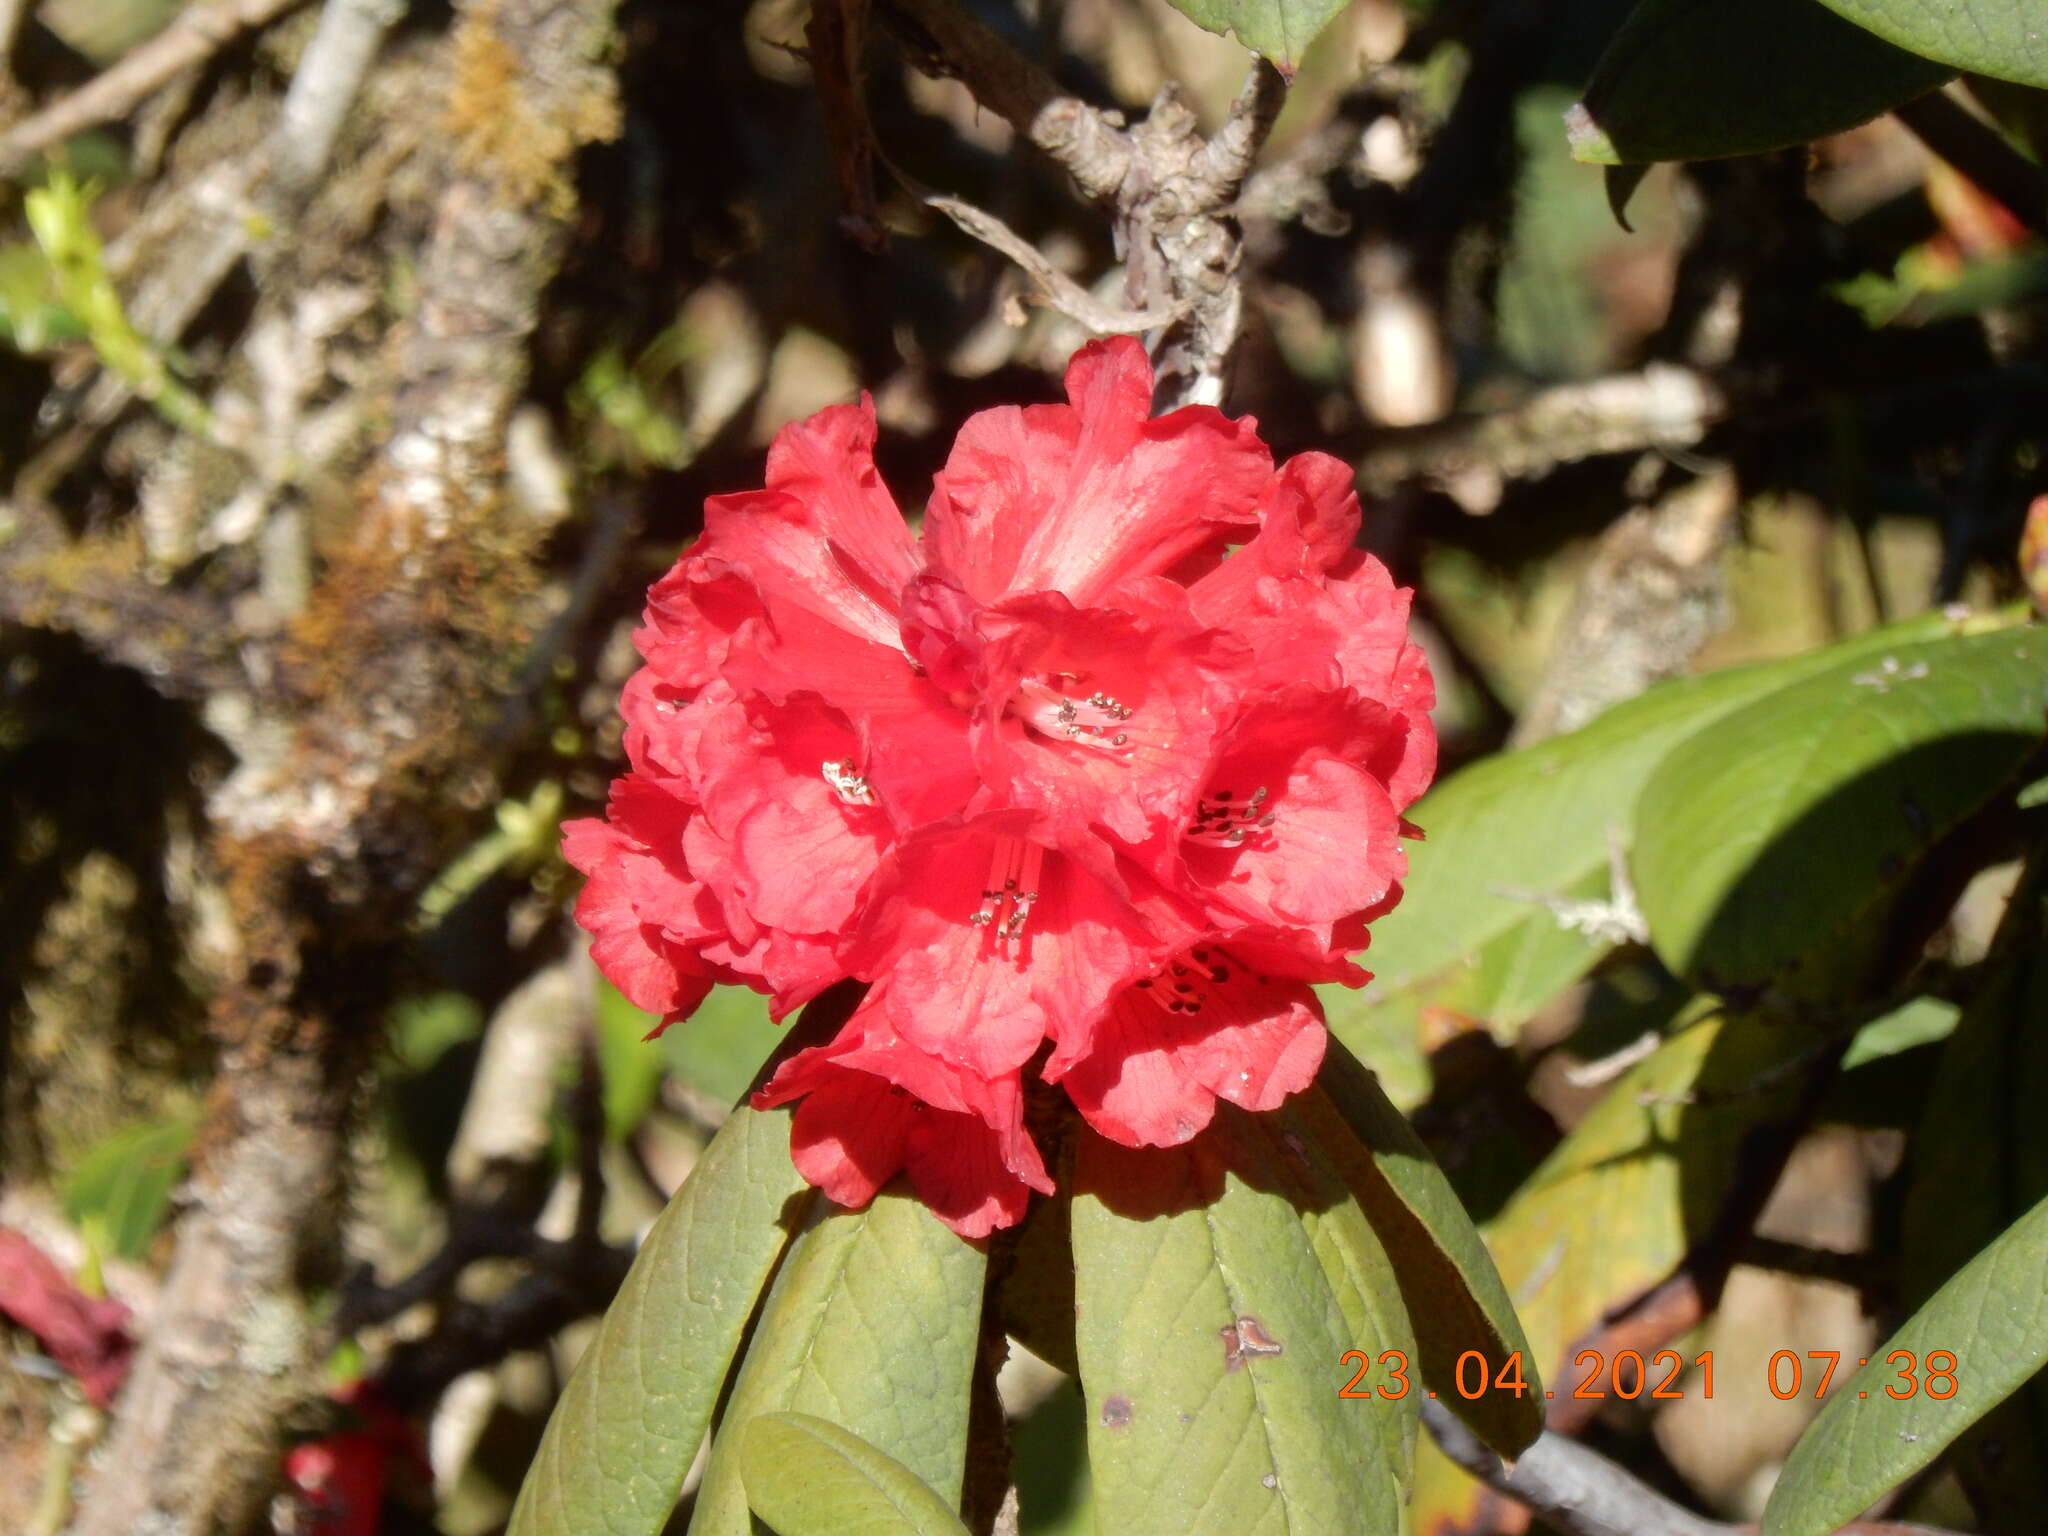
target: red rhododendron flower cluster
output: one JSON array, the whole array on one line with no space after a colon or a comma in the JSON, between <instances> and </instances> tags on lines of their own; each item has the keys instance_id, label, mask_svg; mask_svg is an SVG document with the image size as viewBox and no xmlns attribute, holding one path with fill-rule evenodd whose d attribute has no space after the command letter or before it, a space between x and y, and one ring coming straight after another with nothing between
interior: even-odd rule
<instances>
[{"instance_id":1,"label":"red rhododendron flower cluster","mask_svg":"<svg viewBox=\"0 0 2048 1536\"><path fill-rule=\"evenodd\" d=\"M1095 1130L1128 1146L1180 1144L1208 1123L1218 1097L1252 1110L1272 1109L1316 1074L1326 1034L1311 982L1366 980L1352 960L1404 873L1402 813L1433 773L1432 679L1406 628L1409 595L1353 543L1360 516L1346 466L1314 453L1275 467L1252 422L1198 406L1150 420L1151 368L1134 340L1088 345L1066 373L1070 405L991 409L965 423L914 535L874 469L872 406L834 407L782 431L768 454L767 489L709 501L704 535L650 592L638 671L623 694L631 771L614 784L608 816L566 828L567 857L590 878L577 909L603 971L641 1008L678 1021L718 982L766 991L778 1019L849 975L872 984L837 1038L785 1061L754 1103L795 1102L792 1155L804 1176L842 1205L859 1207L900 1170L942 1220L971 1237L1015 1222L1050 1178L1023 1121L1023 1072L1061 1086Z\"/></svg>"}]
</instances>

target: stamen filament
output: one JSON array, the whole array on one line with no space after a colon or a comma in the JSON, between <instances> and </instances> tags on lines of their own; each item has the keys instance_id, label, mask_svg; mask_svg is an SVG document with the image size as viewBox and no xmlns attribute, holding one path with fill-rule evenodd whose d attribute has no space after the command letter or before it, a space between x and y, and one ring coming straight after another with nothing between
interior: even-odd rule
<instances>
[{"instance_id":1,"label":"stamen filament","mask_svg":"<svg viewBox=\"0 0 2048 1536\"><path fill-rule=\"evenodd\" d=\"M1107 752L1122 751L1130 745L1130 732L1118 728L1133 717L1136 711L1100 689L1078 700L1061 691L1059 683L1079 681L1073 674L1061 673L1049 680L1033 676L1021 682L1012 704L1013 712L1039 734Z\"/></svg>"},{"instance_id":2,"label":"stamen filament","mask_svg":"<svg viewBox=\"0 0 2048 1536\"><path fill-rule=\"evenodd\" d=\"M1229 789L1217 789L1201 797L1186 835L1192 840L1221 847L1240 847L1256 836L1261 840L1254 845L1264 850L1274 845L1270 830L1276 823L1276 815L1265 809L1269 790L1263 785L1258 787L1240 804Z\"/></svg>"},{"instance_id":3,"label":"stamen filament","mask_svg":"<svg viewBox=\"0 0 2048 1536\"><path fill-rule=\"evenodd\" d=\"M966 919L973 927L993 928L997 952L1009 955L1021 941L1032 910L1039 898L1045 850L1036 844L1014 837L1001 837L995 843L979 907Z\"/></svg>"}]
</instances>

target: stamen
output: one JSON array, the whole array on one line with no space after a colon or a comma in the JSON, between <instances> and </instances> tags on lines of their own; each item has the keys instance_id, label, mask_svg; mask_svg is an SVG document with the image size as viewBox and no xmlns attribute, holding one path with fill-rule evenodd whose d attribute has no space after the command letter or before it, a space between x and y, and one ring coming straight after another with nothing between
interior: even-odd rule
<instances>
[{"instance_id":1,"label":"stamen","mask_svg":"<svg viewBox=\"0 0 2048 1536\"><path fill-rule=\"evenodd\" d=\"M852 763L845 761L826 761L821 766L821 774L843 804L872 806L877 803L873 790L864 777L854 770Z\"/></svg>"},{"instance_id":2,"label":"stamen","mask_svg":"<svg viewBox=\"0 0 2048 1536\"><path fill-rule=\"evenodd\" d=\"M1273 838L1268 830L1277 822L1274 813L1264 810L1269 790L1261 784L1240 804L1229 789L1214 789L1200 799L1186 834L1190 839L1213 846L1239 847L1256 837L1260 840L1253 845L1265 850L1273 846Z\"/></svg>"},{"instance_id":3,"label":"stamen","mask_svg":"<svg viewBox=\"0 0 2048 1536\"><path fill-rule=\"evenodd\" d=\"M1039 899L1045 849L1014 837L998 838L992 851L989 871L978 908L966 920L977 928L994 928L997 951L1008 956L1021 941L1032 910Z\"/></svg>"},{"instance_id":4,"label":"stamen","mask_svg":"<svg viewBox=\"0 0 2048 1536\"><path fill-rule=\"evenodd\" d=\"M1133 717L1135 709L1099 689L1079 701L1062 691L1062 685L1080 681L1072 673L1056 673L1049 678L1029 677L1022 682L1012 703L1012 712L1040 734L1107 752L1129 748L1130 733L1115 728Z\"/></svg>"},{"instance_id":5,"label":"stamen","mask_svg":"<svg viewBox=\"0 0 2048 1536\"><path fill-rule=\"evenodd\" d=\"M1137 980L1133 986L1172 1016L1199 1016L1211 1000L1210 988L1227 984L1235 974L1230 960L1223 951L1210 947L1193 949L1189 956L1198 963L1196 971L1179 962L1169 963L1150 977Z\"/></svg>"}]
</instances>

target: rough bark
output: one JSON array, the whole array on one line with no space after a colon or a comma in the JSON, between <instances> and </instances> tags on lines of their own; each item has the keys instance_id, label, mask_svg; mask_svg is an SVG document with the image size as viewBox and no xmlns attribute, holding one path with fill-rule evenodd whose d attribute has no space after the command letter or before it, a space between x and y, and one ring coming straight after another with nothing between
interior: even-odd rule
<instances>
[{"instance_id":1,"label":"rough bark","mask_svg":"<svg viewBox=\"0 0 2048 1536\"><path fill-rule=\"evenodd\" d=\"M268 640L242 635L243 687L208 697L216 720L233 720L240 765L211 798L212 860L233 918L233 941L211 1017L223 1064L158 1318L121 1399L76 1528L81 1536L228 1532L247 1528L269 1494L284 1433L314 1385L323 1342L304 1311L308 1284L335 1276L344 1138L356 1081L387 990L390 958L416 897L462 825L462 795L489 781L482 743L520 621L535 530L508 524L501 484L506 427L522 393L540 292L558 265L573 204L568 162L581 144L612 131L611 77L601 63L612 0L470 0L446 40L444 134L435 148L432 229L418 266L418 305L391 347L390 436L361 479L361 515L319 571L297 620Z\"/></svg>"}]
</instances>

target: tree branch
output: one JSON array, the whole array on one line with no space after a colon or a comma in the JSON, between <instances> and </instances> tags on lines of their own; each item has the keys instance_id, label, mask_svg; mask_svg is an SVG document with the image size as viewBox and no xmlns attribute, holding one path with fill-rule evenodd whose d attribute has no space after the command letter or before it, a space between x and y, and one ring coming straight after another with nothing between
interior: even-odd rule
<instances>
[{"instance_id":1,"label":"tree branch","mask_svg":"<svg viewBox=\"0 0 2048 1536\"><path fill-rule=\"evenodd\" d=\"M525 387L541 292L557 271L574 207L572 156L616 126L615 78L605 60L614 0L461 0L448 38L451 128L422 159L433 224L416 258L417 298L390 349L390 436L365 475L353 540L337 543L290 633L249 639L237 652L257 663L237 699L239 766L208 796L209 866L221 878L230 933L210 1023L223 1060L159 1314L116 1407L102 1465L76 1523L77 1536L127 1536L144 1528L209 1533L250 1527L271 1492L288 1415L319 1390L320 1331L308 1318L303 1293L336 1269L347 1125L416 899L469 822L464 796L490 800L497 759L485 740L515 637L523 637L534 534L502 519L505 431ZM517 1320L530 1329L577 1301L555 1294ZM617 1283L606 1265L587 1264L593 1283Z\"/></svg>"},{"instance_id":2,"label":"tree branch","mask_svg":"<svg viewBox=\"0 0 2048 1536\"><path fill-rule=\"evenodd\" d=\"M1107 304L1050 262L1042 253L995 216L960 199L935 193L920 193L925 205L945 214L964 232L1010 259L1037 284L1046 302L1063 314L1098 334L1134 333L1166 325L1183 313L1175 308L1128 310Z\"/></svg>"},{"instance_id":3,"label":"tree branch","mask_svg":"<svg viewBox=\"0 0 2048 1536\"><path fill-rule=\"evenodd\" d=\"M1440 1448L1456 1464L1492 1489L1520 1502L1568 1536L1733 1536L1734 1528L1691 1513L1640 1482L1622 1468L1574 1440L1547 1430L1509 1467L1440 1401L1426 1401L1422 1407L1423 1421Z\"/></svg>"},{"instance_id":4,"label":"tree branch","mask_svg":"<svg viewBox=\"0 0 2048 1536\"><path fill-rule=\"evenodd\" d=\"M878 0L878 11L922 70L939 77L960 80L981 104L1009 121L1016 131L1065 168L1091 199L1103 199L1114 195L1130 165L1131 148L1118 114L1103 112L1063 92L1058 83L953 0Z\"/></svg>"},{"instance_id":5,"label":"tree branch","mask_svg":"<svg viewBox=\"0 0 2048 1536\"><path fill-rule=\"evenodd\" d=\"M1930 150L2037 233L2048 234L2048 171L2017 152L2000 134L1979 120L1946 92L1937 91L1895 108L1894 115Z\"/></svg>"},{"instance_id":6,"label":"tree branch","mask_svg":"<svg viewBox=\"0 0 2048 1536\"><path fill-rule=\"evenodd\" d=\"M183 70L212 56L244 32L267 24L305 0L217 0L183 9L169 26L84 85L22 121L0 138L0 174L12 174L33 157L75 134L123 116L141 100Z\"/></svg>"},{"instance_id":7,"label":"tree branch","mask_svg":"<svg viewBox=\"0 0 2048 1536\"><path fill-rule=\"evenodd\" d=\"M960 80L980 103L1008 119L1019 133L1068 171L1085 194L1108 207L1126 260L1126 292L1134 311L1172 315L1153 341L1156 412L1191 404L1221 405L1226 395L1227 369L1242 320L1241 238L1233 215L1237 194L1284 101L1286 81L1267 61L1257 59L1225 122L1211 139L1201 134L1195 117L1172 84L1161 89L1145 119L1126 131L1120 117L1061 93L1056 82L950 0L879 0L881 12L919 65L935 74Z\"/></svg>"},{"instance_id":8,"label":"tree branch","mask_svg":"<svg viewBox=\"0 0 2048 1536\"><path fill-rule=\"evenodd\" d=\"M326 0L315 33L305 49L286 95L275 132L273 171L280 193L289 198L312 185L324 170L351 106L387 32L404 12L406 0Z\"/></svg>"},{"instance_id":9,"label":"tree branch","mask_svg":"<svg viewBox=\"0 0 2048 1536\"><path fill-rule=\"evenodd\" d=\"M1713 1520L1687 1510L1646 1485L1621 1466L1572 1439L1546 1429L1510 1466L1485 1445L1440 1401L1426 1401L1421 1408L1423 1421L1445 1456L1490 1488L1526 1506L1565 1536L1753 1536L1756 1527ZM1861 1521L1842 1526L1835 1536L1955 1536L1934 1527L1886 1521Z\"/></svg>"}]
</instances>

